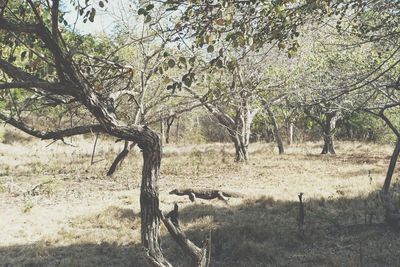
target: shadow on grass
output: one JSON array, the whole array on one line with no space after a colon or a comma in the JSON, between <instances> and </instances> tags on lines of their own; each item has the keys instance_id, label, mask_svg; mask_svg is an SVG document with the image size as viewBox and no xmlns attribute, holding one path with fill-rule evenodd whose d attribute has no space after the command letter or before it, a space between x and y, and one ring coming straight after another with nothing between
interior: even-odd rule
<instances>
[{"instance_id":1,"label":"shadow on grass","mask_svg":"<svg viewBox=\"0 0 400 267\"><path fill-rule=\"evenodd\" d=\"M250 266L398 266L400 255L400 236L381 223L383 219L381 203L375 192L360 198L318 199L305 199L305 221L304 234L299 233L297 223L299 204L295 202L276 201L272 198L246 199L238 206L229 206L213 205L218 200L199 202L187 206L180 211L181 226L190 239L199 245L212 228L212 255L211 266ZM0 264L6 266L147 266L141 255L142 247L137 243L122 245L112 243L90 244L76 244L58 247L40 242L29 245L12 246L0 248ZM176 266L190 266L190 262L167 233L163 237L163 247L166 257ZM136 220L138 216L127 211L114 216Z\"/></svg>"}]
</instances>

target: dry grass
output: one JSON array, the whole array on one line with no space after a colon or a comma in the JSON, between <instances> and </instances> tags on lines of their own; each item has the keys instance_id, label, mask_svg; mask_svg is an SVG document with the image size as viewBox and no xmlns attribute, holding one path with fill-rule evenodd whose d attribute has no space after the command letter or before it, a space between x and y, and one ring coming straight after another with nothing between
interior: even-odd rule
<instances>
[{"instance_id":1,"label":"dry grass","mask_svg":"<svg viewBox=\"0 0 400 267\"><path fill-rule=\"evenodd\" d=\"M161 208L166 211L170 210L175 202L180 203L182 225L189 237L199 243L212 228L212 266L361 266L398 266L400 237L382 224L381 204L375 193L382 184L391 148L375 144L339 143L337 148L338 156L319 156L321 144L307 143L289 147L285 155L279 155L271 144L252 144L251 149L251 160L244 164L234 164L231 144L214 144L185 146L169 145L164 148L160 185ZM96 150L96 164L90 165L92 139L77 138L71 142L79 147L66 146L58 142L46 148L46 142L10 142L0 145L0 265L9 266L144 266L140 241L139 193L141 158L139 150L132 153L112 179L105 176L106 171L121 145L102 139ZM231 199L226 203L217 200L189 202L188 198L168 195L168 191L178 187L202 187L219 188L243 193L249 196L243 199ZM188 266L188 261L162 227L164 249L167 257L177 266ZM303 191L305 198L305 224L304 235L300 234L297 228L298 200L296 195ZM398 170L396 170L394 193L398 188ZM32 188L42 183L32 195Z\"/></svg>"}]
</instances>

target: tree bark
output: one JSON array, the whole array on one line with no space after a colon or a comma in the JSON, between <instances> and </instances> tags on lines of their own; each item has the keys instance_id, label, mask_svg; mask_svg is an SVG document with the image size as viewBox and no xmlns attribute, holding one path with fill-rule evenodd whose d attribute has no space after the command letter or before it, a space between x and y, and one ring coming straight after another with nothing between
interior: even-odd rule
<instances>
[{"instance_id":1,"label":"tree bark","mask_svg":"<svg viewBox=\"0 0 400 267\"><path fill-rule=\"evenodd\" d=\"M337 117L336 112L332 112L334 113L330 113L326 114L326 119L322 125L324 138L324 145L321 154L336 154L334 147L334 133L336 126Z\"/></svg>"},{"instance_id":2,"label":"tree bark","mask_svg":"<svg viewBox=\"0 0 400 267\"><path fill-rule=\"evenodd\" d=\"M321 153L322 154L336 154L334 147L333 135L332 135L329 133L324 133L324 144L323 149Z\"/></svg>"},{"instance_id":3,"label":"tree bark","mask_svg":"<svg viewBox=\"0 0 400 267\"><path fill-rule=\"evenodd\" d=\"M289 146L293 144L294 128L294 124L292 122L288 122L288 123L287 127L288 131L287 135L288 143Z\"/></svg>"},{"instance_id":4,"label":"tree bark","mask_svg":"<svg viewBox=\"0 0 400 267\"><path fill-rule=\"evenodd\" d=\"M123 150L119 153L109 169L108 173L107 171L107 176L112 176L116 170L117 167L120 163L121 165L123 161L126 157L130 151L135 145L135 144L133 141L130 145L128 141L125 141Z\"/></svg>"},{"instance_id":5,"label":"tree bark","mask_svg":"<svg viewBox=\"0 0 400 267\"><path fill-rule=\"evenodd\" d=\"M228 129L232 141L233 141L235 148L235 162L242 162L248 160L248 146L245 145L241 139L241 138L234 130L230 130Z\"/></svg>"},{"instance_id":6,"label":"tree bark","mask_svg":"<svg viewBox=\"0 0 400 267\"><path fill-rule=\"evenodd\" d=\"M180 117L177 118L176 129L176 142L177 144L180 138Z\"/></svg>"},{"instance_id":7,"label":"tree bark","mask_svg":"<svg viewBox=\"0 0 400 267\"><path fill-rule=\"evenodd\" d=\"M279 154L283 154L284 152L284 148L281 136L279 130L279 128L275 115L272 110L268 104L264 104L266 110L270 118L273 125L273 129L275 140L277 144L279 152Z\"/></svg>"},{"instance_id":8,"label":"tree bark","mask_svg":"<svg viewBox=\"0 0 400 267\"><path fill-rule=\"evenodd\" d=\"M163 256L161 246L161 240L159 228L161 220L159 206L159 195L157 182L158 180L161 161L161 143L159 137L152 131L148 136L150 142L141 148L143 152L143 160L142 179L140 199L141 213L141 235L142 243L145 248L150 263L155 266L172 266Z\"/></svg>"},{"instance_id":9,"label":"tree bark","mask_svg":"<svg viewBox=\"0 0 400 267\"><path fill-rule=\"evenodd\" d=\"M175 119L175 117L171 117L166 119L166 123L165 140L166 144L169 144L170 142L170 133L171 127Z\"/></svg>"},{"instance_id":10,"label":"tree bark","mask_svg":"<svg viewBox=\"0 0 400 267\"><path fill-rule=\"evenodd\" d=\"M384 194L388 194L390 187L391 181L396 165L400 152L400 138L397 138L397 142L396 143L395 148L392 154L387 172L384 184L383 189Z\"/></svg>"},{"instance_id":11,"label":"tree bark","mask_svg":"<svg viewBox=\"0 0 400 267\"><path fill-rule=\"evenodd\" d=\"M165 119L163 118L161 118L160 123L161 138L161 142L165 141Z\"/></svg>"}]
</instances>

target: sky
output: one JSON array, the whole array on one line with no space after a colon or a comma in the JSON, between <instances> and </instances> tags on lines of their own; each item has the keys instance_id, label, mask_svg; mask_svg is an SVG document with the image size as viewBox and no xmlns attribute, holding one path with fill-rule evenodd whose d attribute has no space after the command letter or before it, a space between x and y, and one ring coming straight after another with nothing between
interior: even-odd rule
<instances>
[{"instance_id":1,"label":"sky","mask_svg":"<svg viewBox=\"0 0 400 267\"><path fill-rule=\"evenodd\" d=\"M79 17L77 21L75 30L82 34L86 34L90 33L94 34L99 33L106 33L111 34L114 28L115 22L118 18L126 18L127 16L126 12L130 7L130 3L133 0L110 0L106 3L104 8L100 8L98 4L99 0L94 0L96 9L96 15L93 22L88 21L85 23L83 23L83 17ZM77 17L77 12L71 3L72 1L76 2L79 1L83 4L85 0L63 0L62 10L67 12L64 17L67 22L73 27Z\"/></svg>"}]
</instances>

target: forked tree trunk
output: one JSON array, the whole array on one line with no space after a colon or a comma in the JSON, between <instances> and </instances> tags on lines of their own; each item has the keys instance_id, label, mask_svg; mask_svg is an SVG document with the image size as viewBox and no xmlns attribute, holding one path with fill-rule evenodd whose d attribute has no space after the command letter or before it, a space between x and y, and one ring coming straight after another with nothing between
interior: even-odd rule
<instances>
[{"instance_id":1,"label":"forked tree trunk","mask_svg":"<svg viewBox=\"0 0 400 267\"><path fill-rule=\"evenodd\" d=\"M248 146L245 145L238 134L233 131L229 131L230 135L235 147L235 162L242 162L248 160Z\"/></svg>"},{"instance_id":2,"label":"forked tree trunk","mask_svg":"<svg viewBox=\"0 0 400 267\"><path fill-rule=\"evenodd\" d=\"M336 154L334 147L334 145L333 134L325 133L324 134L324 144L323 149L321 153L322 154Z\"/></svg>"},{"instance_id":3,"label":"forked tree trunk","mask_svg":"<svg viewBox=\"0 0 400 267\"><path fill-rule=\"evenodd\" d=\"M383 188L383 192L384 194L388 194L390 187L391 181L396 165L400 152L400 138L397 138L397 140L394 151L393 152L391 157L389 166L387 172Z\"/></svg>"}]
</instances>

